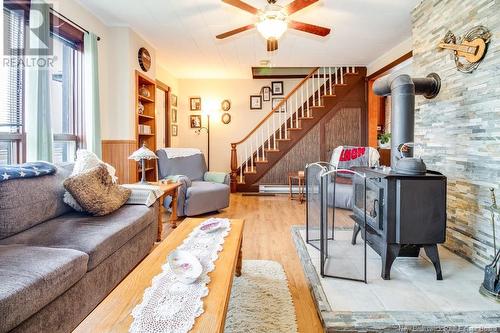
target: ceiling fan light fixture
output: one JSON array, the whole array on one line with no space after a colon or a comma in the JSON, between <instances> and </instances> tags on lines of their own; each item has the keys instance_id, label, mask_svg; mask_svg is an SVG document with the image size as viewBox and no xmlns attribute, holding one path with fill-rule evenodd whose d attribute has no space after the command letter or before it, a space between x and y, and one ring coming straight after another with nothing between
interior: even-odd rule
<instances>
[{"instance_id":1,"label":"ceiling fan light fixture","mask_svg":"<svg viewBox=\"0 0 500 333\"><path fill-rule=\"evenodd\" d=\"M256 25L259 32L266 40L273 39L278 40L286 31L288 27L287 16L283 11L281 6L274 5L269 5L263 13L259 18L259 21Z\"/></svg>"}]
</instances>

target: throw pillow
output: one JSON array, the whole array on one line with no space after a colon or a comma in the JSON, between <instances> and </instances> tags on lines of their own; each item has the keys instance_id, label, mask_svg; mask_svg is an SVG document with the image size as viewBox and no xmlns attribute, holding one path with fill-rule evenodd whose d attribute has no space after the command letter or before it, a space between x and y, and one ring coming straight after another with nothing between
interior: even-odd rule
<instances>
[{"instance_id":1,"label":"throw pillow","mask_svg":"<svg viewBox=\"0 0 500 333\"><path fill-rule=\"evenodd\" d=\"M95 216L103 216L111 213L117 210L127 201L132 191L113 183L112 178L109 174L105 165L101 165L79 174L66 179L63 184L66 189L76 200L81 207L86 211Z\"/></svg>"},{"instance_id":2,"label":"throw pillow","mask_svg":"<svg viewBox=\"0 0 500 333\"><path fill-rule=\"evenodd\" d=\"M76 152L76 160L71 177L82 173L88 170L96 167L101 164L105 164L109 173L112 178L114 183L118 182L117 181L117 177L115 177L116 170L110 165L100 160L94 153L83 149L81 149ZM72 196L68 191L66 191L62 200L68 205L77 211L82 211L84 210Z\"/></svg>"}]
</instances>

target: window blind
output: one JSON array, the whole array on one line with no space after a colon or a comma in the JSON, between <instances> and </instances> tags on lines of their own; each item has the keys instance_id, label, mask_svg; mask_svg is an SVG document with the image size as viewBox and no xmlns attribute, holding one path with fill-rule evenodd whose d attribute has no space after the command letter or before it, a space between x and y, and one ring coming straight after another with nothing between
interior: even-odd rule
<instances>
[{"instance_id":1,"label":"window blind","mask_svg":"<svg viewBox=\"0 0 500 333\"><path fill-rule=\"evenodd\" d=\"M24 99L23 95L24 83L24 70L22 66L14 66L11 61L11 66L5 66L3 72L2 95L2 105L0 111L0 133L19 133L22 131L23 121ZM5 51L11 57L23 57L22 53L24 41L24 31L25 19L22 12L15 11L4 8L3 11L5 29L4 34L5 41L4 45L11 46Z\"/></svg>"}]
</instances>

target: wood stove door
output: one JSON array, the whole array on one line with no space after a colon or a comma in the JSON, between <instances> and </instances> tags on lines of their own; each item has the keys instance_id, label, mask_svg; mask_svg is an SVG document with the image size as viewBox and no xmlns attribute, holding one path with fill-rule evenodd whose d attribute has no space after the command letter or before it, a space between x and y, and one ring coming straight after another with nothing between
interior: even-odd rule
<instances>
[{"instance_id":1,"label":"wood stove door","mask_svg":"<svg viewBox=\"0 0 500 333\"><path fill-rule=\"evenodd\" d=\"M366 194L367 224L375 231L380 234L382 234L384 228L383 221L383 212L384 192L383 187L377 185L378 181L377 180L367 179ZM354 192L355 190L355 197L353 211L358 218L362 219L364 215L364 188L363 184L355 183Z\"/></svg>"}]
</instances>

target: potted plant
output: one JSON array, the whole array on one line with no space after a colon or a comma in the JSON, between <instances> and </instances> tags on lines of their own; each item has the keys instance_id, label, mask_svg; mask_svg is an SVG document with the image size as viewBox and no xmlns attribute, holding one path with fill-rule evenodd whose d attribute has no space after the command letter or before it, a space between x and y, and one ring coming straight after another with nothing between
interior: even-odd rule
<instances>
[{"instance_id":1,"label":"potted plant","mask_svg":"<svg viewBox=\"0 0 500 333\"><path fill-rule=\"evenodd\" d=\"M380 148L388 148L390 147L391 133L383 133L378 135L378 144Z\"/></svg>"}]
</instances>

